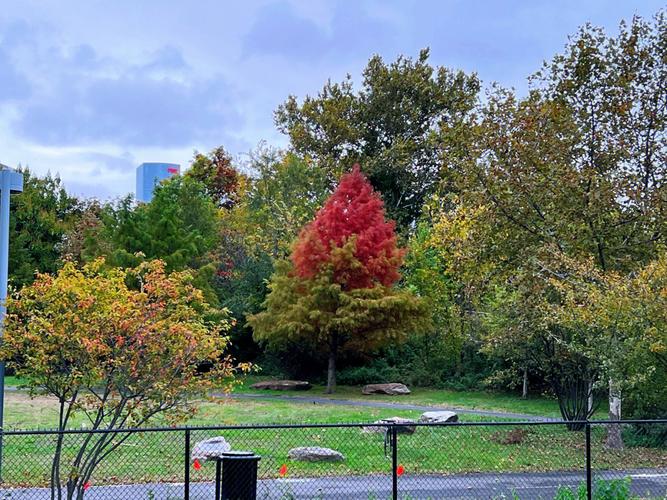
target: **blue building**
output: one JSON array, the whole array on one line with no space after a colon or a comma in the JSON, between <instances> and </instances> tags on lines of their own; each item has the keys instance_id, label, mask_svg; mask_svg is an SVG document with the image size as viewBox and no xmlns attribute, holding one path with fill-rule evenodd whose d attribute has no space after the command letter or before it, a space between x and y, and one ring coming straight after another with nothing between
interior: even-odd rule
<instances>
[{"instance_id":1,"label":"blue building","mask_svg":"<svg viewBox=\"0 0 667 500\"><path fill-rule=\"evenodd\" d=\"M148 163L143 163L137 167L136 174L136 200L143 202L150 202L152 198L155 186L163 180L180 173L180 164L164 163L150 162Z\"/></svg>"}]
</instances>

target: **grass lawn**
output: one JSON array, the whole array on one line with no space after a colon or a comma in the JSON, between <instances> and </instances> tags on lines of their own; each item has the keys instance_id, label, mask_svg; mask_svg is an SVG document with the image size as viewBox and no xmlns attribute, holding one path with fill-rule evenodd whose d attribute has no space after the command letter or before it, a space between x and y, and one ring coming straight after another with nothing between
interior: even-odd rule
<instances>
[{"instance_id":1,"label":"grass lawn","mask_svg":"<svg viewBox=\"0 0 667 500\"><path fill-rule=\"evenodd\" d=\"M295 392L256 390L249 387L254 383L269 378L262 376L248 376L243 378L235 389L234 393L245 393L275 395L285 395L314 396L323 398L367 401L371 400L421 405L506 412L551 417L561 417L556 399L544 396L531 396L525 400L520 398L518 394L478 391L468 391L464 392L440 389L424 388L413 388L411 394L402 396L375 395L371 396L361 395L361 387L339 386L335 394L325 394L325 387L321 385L314 385L310 391ZM20 386L22 381L14 377L6 377L6 386ZM605 418L608 410L604 403L597 412L596 417ZM275 422L284 422L285 414L277 413ZM293 418L300 419L300 413L296 412L294 416L287 415L291 422ZM252 414L248 423L259 423ZM15 425L20 427L22 418L18 418ZM48 425L48 423L39 423L36 425ZM25 423L30 424L30 416Z\"/></svg>"},{"instance_id":2,"label":"grass lawn","mask_svg":"<svg viewBox=\"0 0 667 500\"><path fill-rule=\"evenodd\" d=\"M530 427L514 431L509 427L450 427L418 428L414 435L399 435L398 456L407 473L441 473L573 470L582 470L584 463L584 437L582 432L568 432L561 426ZM288 477L388 473L391 462L385 455L383 434L363 433L359 427L348 428L270 429L249 429L218 431L192 430L192 443L221 434L237 449L251 450L261 455L260 478L277 477L281 464L288 464ZM233 424L366 422L393 415L416 418L421 412L370 408L245 399L227 401L221 404L203 402L199 414L190 421L191 425L218 425ZM134 434L100 466L93 477L93 484L159 481L182 481L184 464L184 433L179 430L159 433ZM47 485L55 439L51 436L11 436L5 436L3 476L8 485ZM603 449L604 429L593 428L594 467L598 469L625 469L641 467L667 467L667 450L632 448L612 453ZM20 392L7 392L6 417L9 428L52 427L56 417L55 400L43 397L32 399ZM344 462L333 464L290 462L286 455L289 449L298 446L326 446L342 452L346 458ZM211 480L215 471L212 464L205 464L200 471L191 469L192 480ZM72 458L83 435L71 435L66 438L65 456ZM461 415L461 421L484 421L477 416ZM73 423L76 428L83 423L79 416Z\"/></svg>"},{"instance_id":3,"label":"grass lawn","mask_svg":"<svg viewBox=\"0 0 667 500\"><path fill-rule=\"evenodd\" d=\"M361 394L361 387L345 386L338 386L335 394L325 394L325 386L315 384L312 389L308 391L286 393L303 396L314 396L335 399L361 400L366 401L371 400L431 406L437 406L516 413L561 418L558 404L555 398L543 396L531 396L524 400L517 394L480 391L467 391L463 392L442 389L422 388L411 388L411 394L400 396L377 395L367 396ZM244 393L286 395L285 391L256 390L249 387L256 382L269 379L267 377L247 376L233 392ZM602 404L596 415L604 418L607 412L606 407Z\"/></svg>"},{"instance_id":4,"label":"grass lawn","mask_svg":"<svg viewBox=\"0 0 667 500\"><path fill-rule=\"evenodd\" d=\"M325 386L315 385L311 390L300 392L272 391L251 389L251 385L268 377L246 376L233 392L238 393L281 395L314 396L324 398L369 401L378 401L458 408L516 413L554 417L561 417L556 399L540 396L533 396L523 400L517 394L474 391L461 392L439 389L413 388L411 394L404 396L390 396L382 395L364 396L361 392L361 387L339 386L334 394L325 394ZM244 423L267 423L266 418L275 418L272 423L299 422L303 420L301 410L292 411L294 404L278 410L281 405L276 403L276 411L268 414L248 414ZM11 407L6 409L16 417L7 418L7 424L16 427L31 428L35 426L50 425L48 421L40 421L44 409L38 405L26 414L18 406L13 413ZM308 418L326 418L318 422L337 421L337 415L345 416L346 410L338 406L334 415L329 412L323 412L319 415L308 411L303 414ZM14 377L6 377L6 386L20 386L22 381ZM364 410L354 414L366 421ZM312 423L318 420L307 420Z\"/></svg>"},{"instance_id":5,"label":"grass lawn","mask_svg":"<svg viewBox=\"0 0 667 500\"><path fill-rule=\"evenodd\" d=\"M398 439L398 458L408 474L427 473L451 474L473 472L544 471L582 470L584 466L584 437L582 432L569 432L558 426L530 427L520 432L520 442L512 444L512 428L484 427L419 428L413 435L400 435ZM383 434L365 433L355 428L247 429L219 431L192 430L192 442L223 434L236 450L251 450L260 455L259 474L261 478L278 477L280 466L287 463L289 477L365 475L375 473L388 474L391 469L391 460L385 453ZM184 463L184 433L179 431L135 434L99 466L92 480L93 484L143 482L182 482ZM46 485L49 477L49 461L54 449L54 438L49 436L5 436L4 479L8 485ZM603 448L604 434L601 429L595 429L593 436L594 467L599 470L608 469L624 470L642 467L667 467L667 450L632 448L612 453ZM345 461L338 463L311 463L293 462L288 459L288 451L295 446L322 446L336 449L345 455ZM213 464L205 463L199 472L191 467L192 481L212 480L214 472ZM66 437L65 456L71 459L84 436L78 435ZM267 408L263 404L250 404L252 411L260 412Z\"/></svg>"}]
</instances>

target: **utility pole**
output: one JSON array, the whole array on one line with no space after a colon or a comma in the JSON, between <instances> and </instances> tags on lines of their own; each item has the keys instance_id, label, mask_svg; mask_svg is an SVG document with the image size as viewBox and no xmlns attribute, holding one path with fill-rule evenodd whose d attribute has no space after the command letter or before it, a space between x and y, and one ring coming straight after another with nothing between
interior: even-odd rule
<instances>
[{"instance_id":1,"label":"utility pole","mask_svg":"<svg viewBox=\"0 0 667 500\"><path fill-rule=\"evenodd\" d=\"M0 344L2 341L5 320L8 279L9 237L10 207L10 197L12 193L19 193L23 191L23 174L0 163ZM2 482L2 467L3 445L4 423L4 396L5 374L5 366L4 362L0 362L0 482Z\"/></svg>"}]
</instances>

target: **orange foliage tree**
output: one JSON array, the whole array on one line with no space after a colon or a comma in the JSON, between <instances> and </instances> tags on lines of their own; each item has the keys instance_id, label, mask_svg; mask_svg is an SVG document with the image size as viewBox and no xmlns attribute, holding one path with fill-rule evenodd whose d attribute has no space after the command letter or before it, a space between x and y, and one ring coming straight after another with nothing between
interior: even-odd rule
<instances>
[{"instance_id":1,"label":"orange foliage tree","mask_svg":"<svg viewBox=\"0 0 667 500\"><path fill-rule=\"evenodd\" d=\"M55 275L39 274L34 283L24 288L8 301L8 313L1 356L25 380L32 394L47 394L56 397L59 404L58 430L66 430L74 413L84 413L92 430L112 430L114 433L92 433L76 443L79 448L72 459L63 457L66 434L59 433L51 469L51 489L53 498L81 498L95 468L132 434L122 430L140 426L159 414L171 419L185 418L197 409L192 405L193 397L206 396L211 388L230 389L236 369L246 369L245 365L234 366L233 361L224 355L228 339L222 334L228 327L225 312L212 310L203 299L202 292L192 285L190 272L165 273L163 261L149 261L134 269L108 269L101 258L79 269L69 262ZM205 374L198 368L206 365Z\"/></svg>"},{"instance_id":2,"label":"orange foliage tree","mask_svg":"<svg viewBox=\"0 0 667 500\"><path fill-rule=\"evenodd\" d=\"M398 248L393 222L385 220L383 203L356 165L353 172L343 176L338 187L312 221L302 231L294 246L290 261L278 262L269 286L270 292L264 304L264 311L248 318L258 341L280 346L290 341L302 342L316 349L328 350L328 368L327 393L335 390L336 360L340 349L368 351L386 344L403 340L409 333L422 331L430 322L423 301L408 291L393 287L400 277L399 270L405 251Z\"/></svg>"}]
</instances>

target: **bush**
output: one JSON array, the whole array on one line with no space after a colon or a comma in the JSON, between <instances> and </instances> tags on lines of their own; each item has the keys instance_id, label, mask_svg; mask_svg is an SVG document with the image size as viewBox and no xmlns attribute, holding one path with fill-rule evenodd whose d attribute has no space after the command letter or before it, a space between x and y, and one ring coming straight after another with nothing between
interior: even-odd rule
<instances>
[{"instance_id":1,"label":"bush","mask_svg":"<svg viewBox=\"0 0 667 500\"><path fill-rule=\"evenodd\" d=\"M634 424L623 429L623 436L624 442L627 446L631 446L659 448L667 448L667 424Z\"/></svg>"},{"instance_id":2,"label":"bush","mask_svg":"<svg viewBox=\"0 0 667 500\"><path fill-rule=\"evenodd\" d=\"M593 500L632 500L638 498L631 495L630 492L631 478L627 477L626 478L606 481L599 478L594 484L592 496ZM580 483L575 493L572 489L567 487L561 487L558 489L554 500L586 500L587 496L586 483Z\"/></svg>"},{"instance_id":3,"label":"bush","mask_svg":"<svg viewBox=\"0 0 667 500\"><path fill-rule=\"evenodd\" d=\"M337 377L338 381L341 385L350 385L355 386L376 383L381 383L402 381L399 371L394 367L390 367L385 359L375 359L367 365L363 366L345 368L340 371Z\"/></svg>"}]
</instances>

